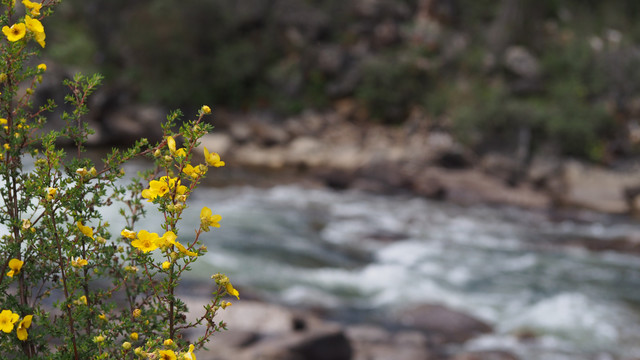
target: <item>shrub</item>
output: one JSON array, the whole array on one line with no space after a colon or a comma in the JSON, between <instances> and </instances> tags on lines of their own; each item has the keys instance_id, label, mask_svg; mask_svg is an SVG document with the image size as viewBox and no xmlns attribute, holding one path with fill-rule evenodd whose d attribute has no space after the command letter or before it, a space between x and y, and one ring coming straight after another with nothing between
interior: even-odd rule
<instances>
[{"instance_id":1,"label":"shrub","mask_svg":"<svg viewBox=\"0 0 640 360\"><path fill-rule=\"evenodd\" d=\"M62 115L68 126L58 131L44 133L45 114L54 108L53 102L34 110L30 99L46 72L46 64L33 66L39 48L45 46L46 34L41 21L51 14L57 1L49 0L38 3L23 0L24 7L9 0L1 0L1 20L4 36L0 41L0 125L0 182L2 238L0 246L0 354L2 358L97 359L128 359L150 357L158 359L195 359L194 352L203 347L212 334L224 328L226 324L213 321L217 311L231 305L223 296L239 296L224 273L212 276L214 292L202 316L190 323L186 319L187 307L174 292L182 276L207 250L200 240L201 234L219 226L220 217L204 206L193 240L184 241L188 229L182 229L180 220L192 193L210 168L224 165L217 154L205 151L205 164L194 164L193 154L200 138L213 128L202 119L212 111L204 105L195 120L186 121L174 132L180 112L171 113L163 126L164 140L155 145L142 138L127 150L114 149L99 165L85 156L85 144L92 131L82 119L87 112L87 99L100 83L102 77L77 75L64 83L71 90L65 100L75 109ZM155 167L130 181L123 182L123 164L137 156L153 159ZM109 219L103 218L102 209L119 204L127 227L115 234L110 233ZM165 220L157 230L140 222L147 211L159 211ZM183 335L186 329L204 327L204 335L191 344ZM55 145L62 137L74 144L72 157Z\"/></svg>"}]
</instances>

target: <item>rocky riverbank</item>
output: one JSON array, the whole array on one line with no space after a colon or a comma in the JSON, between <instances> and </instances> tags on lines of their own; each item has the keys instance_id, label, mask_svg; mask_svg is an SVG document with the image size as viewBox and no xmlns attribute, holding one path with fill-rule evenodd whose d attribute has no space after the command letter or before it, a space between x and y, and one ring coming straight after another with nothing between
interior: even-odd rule
<instances>
[{"instance_id":1,"label":"rocky riverbank","mask_svg":"<svg viewBox=\"0 0 640 360\"><path fill-rule=\"evenodd\" d=\"M294 170L298 175L336 189L354 188L381 193L405 192L428 198L465 204L511 205L524 208L567 211L583 217L590 212L613 214L630 214L637 212L636 189L640 183L640 167L628 165L623 169L607 168L570 159L562 159L542 154L535 157L529 166L522 166L513 154L493 153L478 155L466 148L446 132L429 128L428 122L418 114L402 126L392 127L359 122L353 119L354 104L338 104L335 110L323 113L308 112L286 119L280 119L268 114L244 114L218 113L214 121L217 130L203 139L204 146L217 151L233 165L287 172Z\"/></svg>"},{"instance_id":2,"label":"rocky riverbank","mask_svg":"<svg viewBox=\"0 0 640 360\"><path fill-rule=\"evenodd\" d=\"M462 347L465 341L493 331L492 327L482 321L464 313L438 305L428 304L419 305L392 315L393 321L385 326L371 323L341 323L325 319L317 312L310 310L294 309L254 300L234 301L233 306L219 313L219 319L228 323L228 330L215 335L205 350L198 352L198 358L208 360L323 360L327 359L338 360L517 360L517 355L501 350L466 351ZM207 296L198 296L191 293L185 299L194 317L208 300ZM195 340L199 334L194 333L190 335Z\"/></svg>"}]
</instances>

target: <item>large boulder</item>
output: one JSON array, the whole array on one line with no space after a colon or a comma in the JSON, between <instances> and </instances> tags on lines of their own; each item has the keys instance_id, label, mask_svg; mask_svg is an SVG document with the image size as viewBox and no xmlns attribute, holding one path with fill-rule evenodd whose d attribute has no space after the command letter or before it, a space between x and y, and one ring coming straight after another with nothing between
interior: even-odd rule
<instances>
[{"instance_id":1,"label":"large boulder","mask_svg":"<svg viewBox=\"0 0 640 360\"><path fill-rule=\"evenodd\" d=\"M319 360L324 359L347 360L351 359L352 353L351 346L342 327L336 324L324 321L308 313L295 311L278 305L252 301L238 301L218 315L218 319L227 323L228 330L214 337L210 345L210 352L201 354L203 359L234 360L264 360L268 359L279 360Z\"/></svg>"},{"instance_id":2,"label":"large boulder","mask_svg":"<svg viewBox=\"0 0 640 360\"><path fill-rule=\"evenodd\" d=\"M346 333L353 347L354 353L353 360L385 360L389 359L400 360L427 360L436 359L428 347L428 342L426 336L420 332L414 331L407 331L391 332L379 326L373 325L360 324L350 326L346 329Z\"/></svg>"}]
</instances>

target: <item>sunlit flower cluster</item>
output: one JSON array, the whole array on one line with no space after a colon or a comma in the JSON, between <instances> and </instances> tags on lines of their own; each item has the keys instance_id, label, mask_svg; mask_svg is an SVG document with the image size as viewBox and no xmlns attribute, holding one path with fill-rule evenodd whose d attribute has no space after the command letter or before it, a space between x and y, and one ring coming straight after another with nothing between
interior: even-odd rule
<instances>
[{"instance_id":1,"label":"sunlit flower cluster","mask_svg":"<svg viewBox=\"0 0 640 360\"><path fill-rule=\"evenodd\" d=\"M229 279L226 275L218 273L214 275L211 278L215 280L216 284L220 286L225 288L226 291L229 295L237 297L239 300L239 292L234 288ZM228 303L225 307L231 305L231 303Z\"/></svg>"},{"instance_id":2,"label":"sunlit flower cluster","mask_svg":"<svg viewBox=\"0 0 640 360\"><path fill-rule=\"evenodd\" d=\"M23 341L27 340L28 336L27 329L31 326L33 315L27 315L18 323L18 320L20 320L20 314L14 313L10 310L4 310L0 311L0 329L5 333L11 333L16 325L14 324L19 323L17 324L16 334L19 340Z\"/></svg>"},{"instance_id":3,"label":"sunlit flower cluster","mask_svg":"<svg viewBox=\"0 0 640 360\"><path fill-rule=\"evenodd\" d=\"M163 176L158 180L154 180L150 181L149 188L142 190L142 197L146 199L151 202L158 197L162 197L171 192L177 195L182 195L186 193L188 189L186 186L182 185L178 178L172 178L167 176Z\"/></svg>"},{"instance_id":4,"label":"sunlit flower cluster","mask_svg":"<svg viewBox=\"0 0 640 360\"><path fill-rule=\"evenodd\" d=\"M201 228L204 232L209 231L209 227L212 226L218 228L220 227L219 221L221 220L221 215L213 215L211 210L207 207L203 207L200 213Z\"/></svg>"},{"instance_id":5,"label":"sunlit flower cluster","mask_svg":"<svg viewBox=\"0 0 640 360\"><path fill-rule=\"evenodd\" d=\"M22 0L28 13L24 18L24 22L15 23L9 27L5 25L2 30L8 41L15 42L24 38L27 34L31 34L37 43L44 48L46 36L44 27L39 20L30 16L40 16L40 12L42 5L28 0Z\"/></svg>"},{"instance_id":6,"label":"sunlit flower cluster","mask_svg":"<svg viewBox=\"0 0 640 360\"><path fill-rule=\"evenodd\" d=\"M197 253L189 250L182 244L177 241L177 237L175 233L171 231L167 231L161 236L156 233L149 232L146 230L140 230L137 234L136 238L131 242L132 246L146 253L157 249L166 250L173 246L182 254L193 257L198 255ZM163 268L165 267L163 263Z\"/></svg>"}]
</instances>

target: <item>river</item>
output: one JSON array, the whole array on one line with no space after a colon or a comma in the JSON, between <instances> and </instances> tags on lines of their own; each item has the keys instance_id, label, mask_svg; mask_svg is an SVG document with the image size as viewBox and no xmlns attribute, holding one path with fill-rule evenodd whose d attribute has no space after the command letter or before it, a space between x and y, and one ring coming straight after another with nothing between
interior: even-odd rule
<instances>
[{"instance_id":1,"label":"river","mask_svg":"<svg viewBox=\"0 0 640 360\"><path fill-rule=\"evenodd\" d=\"M640 232L640 226L622 219L602 218L598 223L553 222L540 213L509 208L465 207L404 196L382 196L353 191L339 192L293 185L266 188L244 187L205 188L195 193L184 219L184 227L196 226L200 207L208 206L223 217L222 228L207 233L204 240L209 249L205 265L198 268L193 276L204 276L217 271L226 272L238 287L248 289L270 300L291 305L330 309L345 321L389 321L396 312L413 304L438 303L469 313L494 325L497 333L472 340L464 346L469 349L508 349L525 359L604 359L640 356L640 257L613 252L590 252L576 247L554 246L564 238L595 236L605 239ZM518 341L518 334L537 334L534 341Z\"/></svg>"},{"instance_id":2,"label":"river","mask_svg":"<svg viewBox=\"0 0 640 360\"><path fill-rule=\"evenodd\" d=\"M191 230L199 225L199 210L205 205L222 216L221 227L204 234L202 239L210 250L189 275L203 281L216 272L226 272L236 287L271 301L290 305L325 309L333 318L348 322L366 321L389 325L399 311L418 304L435 303L468 313L492 324L496 332L469 341L464 346L467 350L500 349L511 351L524 360L583 360L628 359L640 356L640 257L611 251L593 252L574 246L565 246L566 240L595 237L605 240L632 234L640 234L640 225L624 218L595 216L593 222L551 221L545 213L505 207L468 207L407 196L383 196L354 191L336 191L292 183L287 185L202 187L194 193L182 219L180 237L193 236ZM103 213L116 230L123 228L115 206ZM142 227L158 232L161 219L151 211ZM133 164L126 173L134 173L142 165ZM533 338L521 340L522 334L535 334Z\"/></svg>"}]
</instances>

